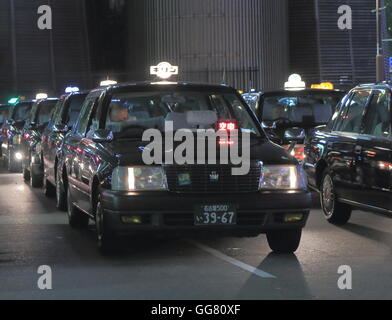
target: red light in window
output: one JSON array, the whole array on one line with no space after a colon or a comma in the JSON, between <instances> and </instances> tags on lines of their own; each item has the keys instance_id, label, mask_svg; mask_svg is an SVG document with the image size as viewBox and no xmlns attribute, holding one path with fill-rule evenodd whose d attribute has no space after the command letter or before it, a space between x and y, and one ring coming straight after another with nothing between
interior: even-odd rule
<instances>
[{"instance_id":1,"label":"red light in window","mask_svg":"<svg viewBox=\"0 0 392 320\"><path fill-rule=\"evenodd\" d=\"M235 122L220 121L219 123L218 121L218 130L220 130L233 131L237 129L237 126Z\"/></svg>"}]
</instances>

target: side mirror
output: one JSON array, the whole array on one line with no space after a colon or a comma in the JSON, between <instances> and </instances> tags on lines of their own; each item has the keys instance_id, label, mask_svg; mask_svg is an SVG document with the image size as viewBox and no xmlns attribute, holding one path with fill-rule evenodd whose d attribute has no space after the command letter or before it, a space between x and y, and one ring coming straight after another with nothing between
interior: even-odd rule
<instances>
[{"instance_id":1,"label":"side mirror","mask_svg":"<svg viewBox=\"0 0 392 320\"><path fill-rule=\"evenodd\" d=\"M98 143L112 142L114 139L113 132L108 130L100 129L94 132L91 138L93 142Z\"/></svg>"},{"instance_id":2,"label":"side mirror","mask_svg":"<svg viewBox=\"0 0 392 320\"><path fill-rule=\"evenodd\" d=\"M63 134L68 132L69 130L68 126L64 124L57 124L53 126L53 132L58 133L63 133Z\"/></svg>"},{"instance_id":3,"label":"side mirror","mask_svg":"<svg viewBox=\"0 0 392 320\"><path fill-rule=\"evenodd\" d=\"M285 131L284 138L287 140L291 142L299 142L304 140L306 136L305 131L304 129L298 128L290 128Z\"/></svg>"}]
</instances>

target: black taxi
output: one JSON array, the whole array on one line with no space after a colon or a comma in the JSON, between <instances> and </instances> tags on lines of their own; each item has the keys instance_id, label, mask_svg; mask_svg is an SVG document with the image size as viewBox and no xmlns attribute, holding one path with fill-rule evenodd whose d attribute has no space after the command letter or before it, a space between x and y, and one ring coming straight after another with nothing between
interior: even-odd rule
<instances>
[{"instance_id":1,"label":"black taxi","mask_svg":"<svg viewBox=\"0 0 392 320\"><path fill-rule=\"evenodd\" d=\"M331 118L338 103L345 94L343 91L332 89L314 89L310 88L292 91L283 89L260 92L251 92L243 95L244 98L256 114L264 129L272 141L282 146L300 161L304 161L304 141L306 136L312 133L315 127L326 124Z\"/></svg>"},{"instance_id":2,"label":"black taxi","mask_svg":"<svg viewBox=\"0 0 392 320\"><path fill-rule=\"evenodd\" d=\"M31 109L34 103L33 101L22 101L11 107L9 118L3 126L2 131L2 154L3 158L6 162L9 172L20 172L22 169L22 161L24 156L22 152L22 134L23 128L25 124L26 119L29 117Z\"/></svg>"},{"instance_id":3,"label":"black taxi","mask_svg":"<svg viewBox=\"0 0 392 320\"><path fill-rule=\"evenodd\" d=\"M308 174L310 186L320 192L323 211L328 221L334 224L344 224L349 221L353 209L358 208L369 211L392 214L392 129L391 86L387 84L357 86L341 100L331 121L325 126L318 127L312 136L309 136L305 146L306 159L304 166Z\"/></svg>"},{"instance_id":4,"label":"black taxi","mask_svg":"<svg viewBox=\"0 0 392 320\"><path fill-rule=\"evenodd\" d=\"M9 118L10 111L11 109L11 105L7 104L1 105L0 106L0 159L2 156L2 149L1 147L3 139L2 130L3 130L3 126Z\"/></svg>"},{"instance_id":5,"label":"black taxi","mask_svg":"<svg viewBox=\"0 0 392 320\"><path fill-rule=\"evenodd\" d=\"M144 82L131 84L122 84L92 91L86 99L76 125L66 137L63 144L58 183L67 196L68 217L70 225L77 228L87 228L90 218L96 221L99 250L104 253L112 249L118 236L150 233L197 232L242 236L253 236L266 233L270 247L277 252L295 252L299 246L302 230L306 223L311 205L311 196L307 189L306 177L296 159L288 155L283 148L271 142L265 135L256 118L237 91L229 86L165 82ZM198 129L222 130L237 127L239 135L250 134L250 145L249 171L242 175L232 175L233 164L222 164L212 161L205 164L166 162L159 165L146 163L143 155L151 143L143 140L145 130L153 130L166 139L176 131L186 129L193 136ZM171 122L173 127L166 128L166 122ZM219 144L231 142L227 140L219 140ZM173 148L180 143L174 141Z\"/></svg>"},{"instance_id":6,"label":"black taxi","mask_svg":"<svg viewBox=\"0 0 392 320\"><path fill-rule=\"evenodd\" d=\"M70 131L76 122L88 92L77 91L72 93L64 95L59 99L49 124L44 130L42 134L41 145L41 149L43 162L44 176L43 185L44 183L44 191L47 196L51 196L56 194L56 207L61 210L66 210L66 200L63 193L59 190L55 189L56 185L57 175L57 166L59 162L58 158L61 156L61 147L66 134Z\"/></svg>"},{"instance_id":7,"label":"black taxi","mask_svg":"<svg viewBox=\"0 0 392 320\"><path fill-rule=\"evenodd\" d=\"M42 99L35 102L32 107L29 116L26 120L22 133L21 145L22 147L22 162L23 176L25 181L31 181L32 187L37 188L42 187L43 181L43 168L41 146L41 136L44 129L49 123L58 99L56 98L45 98L47 99Z\"/></svg>"}]
</instances>

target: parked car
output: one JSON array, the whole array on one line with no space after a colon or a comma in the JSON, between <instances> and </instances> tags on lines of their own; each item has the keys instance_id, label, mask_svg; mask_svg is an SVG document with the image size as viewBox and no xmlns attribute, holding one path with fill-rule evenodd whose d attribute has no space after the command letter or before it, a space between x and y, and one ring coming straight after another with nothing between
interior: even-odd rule
<instances>
[{"instance_id":1,"label":"parked car","mask_svg":"<svg viewBox=\"0 0 392 320\"><path fill-rule=\"evenodd\" d=\"M304 166L308 174L310 186L320 192L323 211L327 220L335 224L344 224L349 221L353 209L358 208L363 210L391 214L392 210L392 135L391 120L392 116L391 101L391 86L387 84L358 86L342 99L332 120L325 126L319 127L312 136L308 137L305 150L306 158Z\"/></svg>"},{"instance_id":2,"label":"parked car","mask_svg":"<svg viewBox=\"0 0 392 320\"><path fill-rule=\"evenodd\" d=\"M42 187L43 183L43 168L41 146L41 140L42 132L49 123L58 99L54 98L49 99L44 99L36 101L32 107L29 117L26 120L22 133L22 156L23 154L22 162L23 176L25 181L31 181L32 187L37 188Z\"/></svg>"},{"instance_id":3,"label":"parked car","mask_svg":"<svg viewBox=\"0 0 392 320\"><path fill-rule=\"evenodd\" d=\"M58 102L49 125L45 128L42 134L41 146L44 172L44 191L47 196L51 196L56 194L56 207L61 210L66 210L66 199L58 189L56 193L57 166L59 162L59 156L61 156L61 147L66 134L72 129L80 113L84 101L89 92L75 92L68 95L62 96Z\"/></svg>"},{"instance_id":4,"label":"parked car","mask_svg":"<svg viewBox=\"0 0 392 320\"><path fill-rule=\"evenodd\" d=\"M3 126L8 119L9 121L9 115L11 107L12 106L7 104L5 105L0 105L0 159L2 156L2 147L1 149L3 139L2 130L3 130Z\"/></svg>"},{"instance_id":5,"label":"parked car","mask_svg":"<svg viewBox=\"0 0 392 320\"><path fill-rule=\"evenodd\" d=\"M278 90L263 92L245 93L243 97L257 115L265 131L273 142L283 146L294 156L300 161L304 161L304 143L305 137L311 133L315 127L326 124L331 118L338 103L344 95L344 92L337 90L311 89L305 89L296 91L282 90Z\"/></svg>"},{"instance_id":6,"label":"parked car","mask_svg":"<svg viewBox=\"0 0 392 320\"><path fill-rule=\"evenodd\" d=\"M32 101L22 101L11 107L11 109L9 118L3 126L3 131L2 154L4 160L10 172L20 172L22 169L22 161L23 157L22 146L22 132L26 119L30 116L30 111L34 102Z\"/></svg>"},{"instance_id":7,"label":"parked car","mask_svg":"<svg viewBox=\"0 0 392 320\"><path fill-rule=\"evenodd\" d=\"M60 189L66 192L69 224L76 228L87 228L90 219L96 220L98 244L101 253L110 252L116 245L116 239L122 235L171 233L176 232L205 232L211 234L219 234L243 236L255 236L266 232L270 247L277 252L294 252L300 244L302 229L306 224L312 199L306 187L306 178L297 160L267 138L254 115L235 89L225 86L165 82L161 83L142 83L118 85L92 91L85 100L78 121L70 133L64 138L57 182ZM251 136L250 172L242 176L234 176L231 171L233 165L218 164L192 165L167 164L159 165L145 165L142 155L148 143L142 140L143 131L154 128L165 135L165 119L173 121L173 131L181 129L194 130L201 127L213 129L225 124L228 119L237 125L241 132L249 132Z\"/></svg>"}]
</instances>

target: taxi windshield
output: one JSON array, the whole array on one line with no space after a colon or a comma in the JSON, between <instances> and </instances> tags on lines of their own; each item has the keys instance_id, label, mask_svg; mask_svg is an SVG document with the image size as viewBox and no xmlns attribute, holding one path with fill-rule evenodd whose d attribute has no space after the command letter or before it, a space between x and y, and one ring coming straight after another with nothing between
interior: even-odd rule
<instances>
[{"instance_id":1,"label":"taxi windshield","mask_svg":"<svg viewBox=\"0 0 392 320\"><path fill-rule=\"evenodd\" d=\"M42 102L39 106L37 117L36 119L37 125L43 125L49 123L51 117L55 107L57 103L57 100L49 100L51 101L46 101Z\"/></svg>"},{"instance_id":2,"label":"taxi windshield","mask_svg":"<svg viewBox=\"0 0 392 320\"><path fill-rule=\"evenodd\" d=\"M106 119L106 129L112 131L118 137L138 136L142 130L153 129L157 129L163 131L168 131L167 125L165 128L165 123L171 122L173 131L184 129L188 129L196 131L198 129L216 129L219 121L231 121L235 122L240 132L248 132L252 135L261 136L261 133L251 115L248 107L243 104L237 95L229 93L199 92L190 91L180 92L162 92L122 93L114 94L111 99Z\"/></svg>"},{"instance_id":3,"label":"taxi windshield","mask_svg":"<svg viewBox=\"0 0 392 320\"><path fill-rule=\"evenodd\" d=\"M13 113L13 120L15 120L17 122L24 121L29 117L31 108L32 107L32 103L21 103L16 105L14 110Z\"/></svg>"},{"instance_id":4,"label":"taxi windshield","mask_svg":"<svg viewBox=\"0 0 392 320\"><path fill-rule=\"evenodd\" d=\"M327 123L330 120L341 97L340 95L325 93L306 93L299 95L292 95L288 94L284 95L265 95L262 101L262 122L273 122L281 119L288 120L293 123L308 123L314 125L319 125Z\"/></svg>"},{"instance_id":5,"label":"taxi windshield","mask_svg":"<svg viewBox=\"0 0 392 320\"><path fill-rule=\"evenodd\" d=\"M5 122L8 118L9 116L10 106L4 106L0 107L0 123L1 123Z\"/></svg>"}]
</instances>

